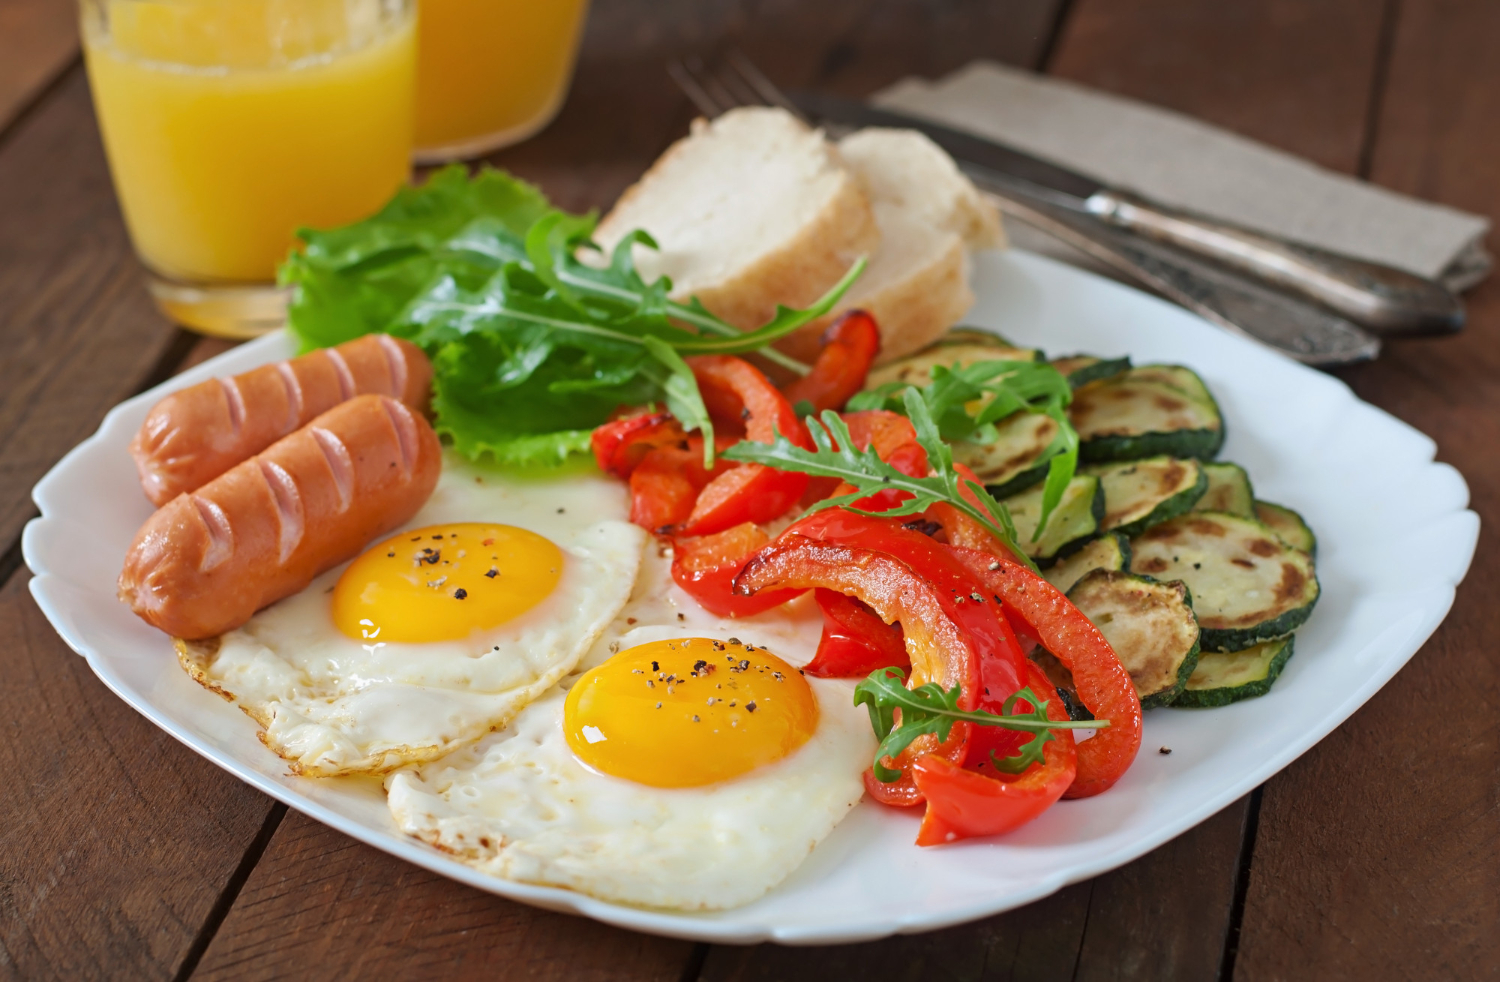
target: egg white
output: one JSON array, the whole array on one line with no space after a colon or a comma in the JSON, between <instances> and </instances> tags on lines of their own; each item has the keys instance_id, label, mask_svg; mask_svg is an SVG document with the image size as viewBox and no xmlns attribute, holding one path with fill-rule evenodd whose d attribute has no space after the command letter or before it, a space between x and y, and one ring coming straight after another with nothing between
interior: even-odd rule
<instances>
[{"instance_id":1,"label":"egg white","mask_svg":"<svg viewBox=\"0 0 1500 982\"><path fill-rule=\"evenodd\" d=\"M436 492L406 528L465 521L502 523L528 529L551 540L565 552L564 570L553 594L521 617L458 641L374 645L347 638L332 622L330 594L344 566L326 572L303 591L261 611L246 625L211 642L178 645L181 662L195 680L231 699L262 726L261 740L302 775L323 776L385 771L409 763L434 760L501 727L572 669L631 597L646 535L627 521L626 491L620 483L592 474L531 481L475 467L448 453Z\"/></svg>"},{"instance_id":2,"label":"egg white","mask_svg":"<svg viewBox=\"0 0 1500 982\"><path fill-rule=\"evenodd\" d=\"M862 798L862 773L872 759L876 743L865 711L852 705L853 681L807 678L819 706L819 723L812 737L790 756L729 781L697 788L654 788L593 771L574 756L563 733L565 693L586 669L602 663L613 653L652 640L683 637L738 638L801 666L814 655L822 620L810 596L754 618L722 619L706 613L669 579L669 550L649 547L635 595L571 677L521 712L507 728L438 761L397 771L387 778L388 803L398 827L489 874L518 881L562 887L616 903L684 910L724 909L754 901L791 873Z\"/></svg>"}]
</instances>

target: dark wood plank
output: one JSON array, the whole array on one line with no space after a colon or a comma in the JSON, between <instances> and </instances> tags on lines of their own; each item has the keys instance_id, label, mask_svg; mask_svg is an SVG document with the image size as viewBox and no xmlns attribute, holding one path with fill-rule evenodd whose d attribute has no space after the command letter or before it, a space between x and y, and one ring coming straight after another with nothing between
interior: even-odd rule
<instances>
[{"instance_id":1,"label":"dark wood plank","mask_svg":"<svg viewBox=\"0 0 1500 982\"><path fill-rule=\"evenodd\" d=\"M694 945L613 928L585 919L540 910L474 890L373 849L293 812L281 825L193 977L200 980L248 980L294 978L347 979L534 980L676 982Z\"/></svg>"},{"instance_id":2,"label":"dark wood plank","mask_svg":"<svg viewBox=\"0 0 1500 982\"><path fill-rule=\"evenodd\" d=\"M77 0L0 0L0 133L56 78L76 59L78 53Z\"/></svg>"},{"instance_id":3,"label":"dark wood plank","mask_svg":"<svg viewBox=\"0 0 1500 982\"><path fill-rule=\"evenodd\" d=\"M34 979L172 978L267 816L271 801L192 753L130 709L94 677L84 660L67 649L29 597L24 571L13 576L0 594L0 764L9 786L0 803L0 976Z\"/></svg>"},{"instance_id":4,"label":"dark wood plank","mask_svg":"<svg viewBox=\"0 0 1500 982\"><path fill-rule=\"evenodd\" d=\"M81 67L74 69L64 83L0 145L0 345L6 353L0 360L0 549L8 548L33 512L29 489L65 451L93 431L107 409L136 390L179 336L154 310L145 291L140 268L131 252L110 185Z\"/></svg>"},{"instance_id":5,"label":"dark wood plank","mask_svg":"<svg viewBox=\"0 0 1500 982\"><path fill-rule=\"evenodd\" d=\"M1338 170L1352 173L1360 160L1378 61L1384 3L1374 0L1252 0L1230 3L1192 3L1174 0L1076 0L1049 71L1055 74L1192 115Z\"/></svg>"},{"instance_id":6,"label":"dark wood plank","mask_svg":"<svg viewBox=\"0 0 1500 982\"><path fill-rule=\"evenodd\" d=\"M1500 620L1493 593L1500 574L1495 527L1500 521L1500 390L1500 284L1492 280L1471 294L1469 329L1449 341L1393 345L1379 362L1342 373L1361 396L1395 413L1437 439L1440 456L1464 473L1483 524L1478 552L1448 620L1406 668L1353 718L1266 786L1237 962L1237 979L1490 978L1500 957L1500 810L1496 809L1495 780L1500 771L1500 667L1492 651ZM1500 136L1491 122L1500 111L1500 8L1484 0L1402 3L1372 162L1375 182L1500 218Z\"/></svg>"}]
</instances>

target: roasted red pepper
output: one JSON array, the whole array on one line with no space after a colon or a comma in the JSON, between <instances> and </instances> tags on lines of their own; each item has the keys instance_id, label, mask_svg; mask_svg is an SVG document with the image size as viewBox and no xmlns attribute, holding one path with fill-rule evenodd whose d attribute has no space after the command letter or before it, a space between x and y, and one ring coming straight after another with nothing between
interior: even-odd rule
<instances>
[{"instance_id":1,"label":"roasted red pepper","mask_svg":"<svg viewBox=\"0 0 1500 982\"><path fill-rule=\"evenodd\" d=\"M1103 635L1065 596L1043 578L1018 562L991 539L992 550L983 551L950 546L955 556L983 585L985 591L999 598L1019 629L1033 638L1071 670L1078 697L1096 718L1109 720L1110 725L1078 746L1077 778L1066 794L1068 798L1088 797L1108 789L1126 772L1138 753L1143 727L1139 700L1129 676Z\"/></svg>"},{"instance_id":2,"label":"roasted red pepper","mask_svg":"<svg viewBox=\"0 0 1500 982\"><path fill-rule=\"evenodd\" d=\"M1044 761L1013 777L962 767L947 758L931 754L919 758L910 766L915 784L925 798L927 807L916 842L924 846L937 845L965 838L1003 834L1029 822L1057 801L1074 782L1078 756L1071 731L1052 730L1053 739L1043 746ZM1061 722L1067 719L1067 712L1055 690L1036 666L1027 665L1027 684L1047 705L1047 718ZM980 726L971 728L973 734L999 728ZM1017 705L1018 710L1035 708Z\"/></svg>"},{"instance_id":3,"label":"roasted red pepper","mask_svg":"<svg viewBox=\"0 0 1500 982\"><path fill-rule=\"evenodd\" d=\"M758 369L741 359L729 356L699 356L688 359L715 426L727 434L742 432L747 440L770 443L778 432L800 445L812 449L811 440L786 399ZM808 485L807 474L777 470L758 464L742 464L716 475L702 490L693 508L676 532L687 537L711 534L748 522L763 523L782 516L799 502Z\"/></svg>"},{"instance_id":4,"label":"roasted red pepper","mask_svg":"<svg viewBox=\"0 0 1500 982\"><path fill-rule=\"evenodd\" d=\"M831 508L802 519L750 561L735 582L735 593L752 595L761 590L795 587L823 587L858 597L886 623L901 623L912 665L909 687L937 681L945 690L960 685L959 708L972 710L992 700L1004 700L1021 687L1027 665L1011 630L994 603L986 600L975 581L942 545L891 520L869 517ZM876 799L889 804L914 805L923 801L907 765L925 753L940 753L959 763L966 758L970 724L959 722L941 747L930 737L919 738L909 746L896 766L907 770L900 781L885 784L866 773L866 787ZM1008 737L992 744L1008 757L1024 738L1008 731Z\"/></svg>"},{"instance_id":5,"label":"roasted red pepper","mask_svg":"<svg viewBox=\"0 0 1500 982\"><path fill-rule=\"evenodd\" d=\"M811 404L815 413L828 409L840 410L852 396L863 388L869 370L878 352L880 344L879 330L872 316L861 310L851 310L840 316L822 335L823 346L809 374L793 381L782 391L793 406L804 401Z\"/></svg>"},{"instance_id":6,"label":"roasted red pepper","mask_svg":"<svg viewBox=\"0 0 1500 982\"><path fill-rule=\"evenodd\" d=\"M712 471L703 467L703 446L701 437L694 435L687 440L685 447L669 446L659 447L648 452L631 473L629 479L631 495L631 521L651 531L665 534L688 519L702 491L717 476L738 465L718 458ZM718 441L719 450L732 444L732 439Z\"/></svg>"},{"instance_id":7,"label":"roasted red pepper","mask_svg":"<svg viewBox=\"0 0 1500 982\"><path fill-rule=\"evenodd\" d=\"M693 597L704 609L718 616L740 617L760 613L786 602L803 592L799 589L762 591L753 596L736 595L732 591L733 581L751 557L771 541L764 530L752 523L745 523L719 533L703 537L681 538L674 541L674 554L671 572L674 581Z\"/></svg>"},{"instance_id":8,"label":"roasted red pepper","mask_svg":"<svg viewBox=\"0 0 1500 982\"><path fill-rule=\"evenodd\" d=\"M864 678L879 668L898 667L909 674L910 660L905 647L904 635L899 624L887 624L867 605L861 601L834 590L819 588L814 595L824 617L824 626L816 655L803 669L808 674L820 677Z\"/></svg>"},{"instance_id":9,"label":"roasted red pepper","mask_svg":"<svg viewBox=\"0 0 1500 982\"><path fill-rule=\"evenodd\" d=\"M685 447L686 434L675 418L664 412L648 412L610 421L596 428L591 436L591 445L596 461L601 469L627 479L650 451L663 446Z\"/></svg>"}]
</instances>

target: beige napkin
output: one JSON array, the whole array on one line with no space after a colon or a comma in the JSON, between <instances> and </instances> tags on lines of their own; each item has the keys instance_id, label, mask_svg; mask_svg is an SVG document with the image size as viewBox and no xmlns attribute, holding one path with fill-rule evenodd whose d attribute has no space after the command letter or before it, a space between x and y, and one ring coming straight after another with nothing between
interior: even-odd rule
<instances>
[{"instance_id":1,"label":"beige napkin","mask_svg":"<svg viewBox=\"0 0 1500 982\"><path fill-rule=\"evenodd\" d=\"M908 78L874 96L873 103L996 139L1113 185L1137 191L1158 201L1352 256L1393 265L1464 288L1481 280L1491 264L1481 242L1490 225L1485 218L1407 197L1319 167L1301 159L1174 112L990 62L975 62L937 82Z\"/></svg>"}]
</instances>

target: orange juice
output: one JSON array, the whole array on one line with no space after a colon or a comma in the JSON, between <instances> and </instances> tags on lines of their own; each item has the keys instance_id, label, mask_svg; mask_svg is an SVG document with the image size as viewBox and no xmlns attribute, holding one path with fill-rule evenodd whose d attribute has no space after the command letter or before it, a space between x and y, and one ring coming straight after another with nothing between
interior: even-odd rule
<instances>
[{"instance_id":1,"label":"orange juice","mask_svg":"<svg viewBox=\"0 0 1500 982\"><path fill-rule=\"evenodd\" d=\"M92 0L84 5L83 33L88 73L116 189L136 249L147 266L162 276L191 283L269 283L301 226L333 227L357 220L381 208L409 174L416 56L414 18L404 0Z\"/></svg>"},{"instance_id":2,"label":"orange juice","mask_svg":"<svg viewBox=\"0 0 1500 982\"><path fill-rule=\"evenodd\" d=\"M420 0L419 51L415 145L420 160L435 161L471 155L523 139L547 124L559 109L567 91L588 0Z\"/></svg>"}]
</instances>

